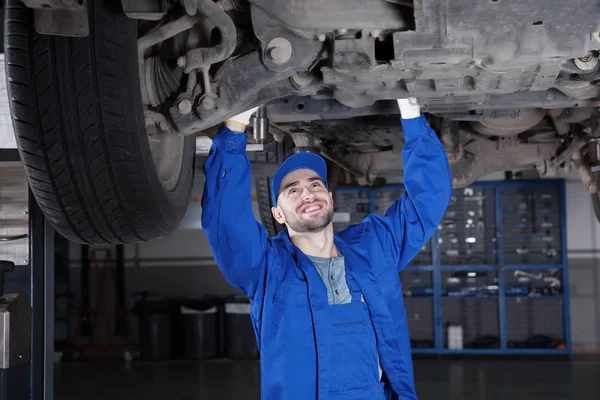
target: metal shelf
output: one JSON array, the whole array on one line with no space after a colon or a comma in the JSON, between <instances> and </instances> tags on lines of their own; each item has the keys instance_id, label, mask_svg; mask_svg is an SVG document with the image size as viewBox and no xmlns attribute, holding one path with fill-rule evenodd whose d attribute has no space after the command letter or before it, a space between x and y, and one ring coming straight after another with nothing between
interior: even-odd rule
<instances>
[{"instance_id":1,"label":"metal shelf","mask_svg":"<svg viewBox=\"0 0 600 400\"><path fill-rule=\"evenodd\" d=\"M506 264L501 268L504 270L538 270L559 269L563 269L567 267L562 264L510 264Z\"/></svg>"},{"instance_id":2,"label":"metal shelf","mask_svg":"<svg viewBox=\"0 0 600 400\"><path fill-rule=\"evenodd\" d=\"M402 270L405 271L433 271L434 269L435 268L431 265L408 265Z\"/></svg>"},{"instance_id":3,"label":"metal shelf","mask_svg":"<svg viewBox=\"0 0 600 400\"><path fill-rule=\"evenodd\" d=\"M542 355L557 355L559 354L570 355L570 350L566 349L520 349L500 349L496 348L484 349L442 349L440 353L445 354L503 354Z\"/></svg>"},{"instance_id":4,"label":"metal shelf","mask_svg":"<svg viewBox=\"0 0 600 400\"><path fill-rule=\"evenodd\" d=\"M486 271L499 270L501 266L497 265L440 265L440 269L443 271Z\"/></svg>"},{"instance_id":5,"label":"metal shelf","mask_svg":"<svg viewBox=\"0 0 600 400\"><path fill-rule=\"evenodd\" d=\"M505 350L506 353L513 354L529 354L533 355L538 354L543 355L541 354L546 354L550 355L555 354L559 354L570 355L571 353L569 349L524 349L526 348L520 349L516 349L510 348Z\"/></svg>"},{"instance_id":6,"label":"metal shelf","mask_svg":"<svg viewBox=\"0 0 600 400\"><path fill-rule=\"evenodd\" d=\"M445 348L440 351L440 353L445 354L501 354L505 352L501 349L497 348L481 349L474 349L470 348L462 349L451 349Z\"/></svg>"},{"instance_id":7,"label":"metal shelf","mask_svg":"<svg viewBox=\"0 0 600 400\"><path fill-rule=\"evenodd\" d=\"M438 354L438 350L434 348L412 348L411 351L414 354Z\"/></svg>"},{"instance_id":8,"label":"metal shelf","mask_svg":"<svg viewBox=\"0 0 600 400\"><path fill-rule=\"evenodd\" d=\"M433 327L435 348L412 348L413 354L472 354L571 355L571 342L566 246L565 193L564 180L532 180L479 182L462 189L455 189L453 201L440 225L427 245L427 252L420 252L414 259L421 263L406 266L402 271L411 273L428 272L433 295L406 296L406 299L432 299L433 312L427 315ZM562 312L556 316L563 326L555 332L549 331L548 335L566 345L565 349L543 349L509 348L509 339L520 335L531 336L520 324L533 322L546 306L553 306L551 299L557 300ZM506 294L506 288L511 285L511 270L538 271L559 270L564 295L536 296ZM370 213L381 212L396 194L380 192L404 190L403 184L393 184L376 188L358 187L338 187L337 191L356 192L367 192L354 195L348 193L347 198L356 197L363 208L370 208ZM499 338L500 348L456 350L445 348L446 325L452 318L463 327L463 342L467 343L479 337L491 334ZM449 295L443 291L447 286L444 278L449 272L488 272L465 277L460 274L453 274L466 286L498 285L498 295ZM467 250L481 258L466 260L478 262L473 264L457 264ZM515 299L525 299L520 317L514 316ZM513 256L521 249L525 250L528 258ZM480 332L475 326L493 330L498 332ZM493 257L480 257L488 252L493 252ZM409 280L403 283L405 289L410 289ZM446 299L464 300L454 304ZM550 263L543 263L547 257L553 257ZM530 300L542 299L540 305ZM451 257L446 256L449 251L453 252ZM464 317L469 321L460 322Z\"/></svg>"},{"instance_id":9,"label":"metal shelf","mask_svg":"<svg viewBox=\"0 0 600 400\"><path fill-rule=\"evenodd\" d=\"M520 298L523 299L560 299L565 297L561 294L544 295L534 296L525 295L503 294L508 299ZM479 296L480 295L463 295L455 296L448 294L442 294L442 298L459 299L496 299L500 297L500 295ZM427 296L404 296L407 297L429 297Z\"/></svg>"}]
</instances>

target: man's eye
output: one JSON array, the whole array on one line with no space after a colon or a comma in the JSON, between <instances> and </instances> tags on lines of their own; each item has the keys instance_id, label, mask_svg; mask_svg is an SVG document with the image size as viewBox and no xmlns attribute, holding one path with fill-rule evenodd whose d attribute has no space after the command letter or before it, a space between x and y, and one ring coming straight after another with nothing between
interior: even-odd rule
<instances>
[{"instance_id":1,"label":"man's eye","mask_svg":"<svg viewBox=\"0 0 600 400\"><path fill-rule=\"evenodd\" d=\"M318 187L321 186L319 182L315 182L315 184L314 182L312 186L314 187Z\"/></svg>"},{"instance_id":2,"label":"man's eye","mask_svg":"<svg viewBox=\"0 0 600 400\"><path fill-rule=\"evenodd\" d=\"M289 192L289 194L293 194L297 192L297 189L293 188L295 189L290 189Z\"/></svg>"}]
</instances>

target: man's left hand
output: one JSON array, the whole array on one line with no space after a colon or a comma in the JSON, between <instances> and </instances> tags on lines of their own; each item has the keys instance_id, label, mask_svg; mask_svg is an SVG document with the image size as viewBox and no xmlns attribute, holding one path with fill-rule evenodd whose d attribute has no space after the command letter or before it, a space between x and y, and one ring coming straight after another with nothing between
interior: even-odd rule
<instances>
[{"instance_id":1,"label":"man's left hand","mask_svg":"<svg viewBox=\"0 0 600 400\"><path fill-rule=\"evenodd\" d=\"M400 110L401 118L406 119L418 118L421 114L420 110L420 106L417 99L413 97L408 98L398 99L397 102Z\"/></svg>"}]
</instances>

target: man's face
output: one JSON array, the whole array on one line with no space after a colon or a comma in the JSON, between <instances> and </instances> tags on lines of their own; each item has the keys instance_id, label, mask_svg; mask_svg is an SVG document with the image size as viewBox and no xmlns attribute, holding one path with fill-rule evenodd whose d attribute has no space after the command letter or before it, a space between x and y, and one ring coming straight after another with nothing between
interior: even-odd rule
<instances>
[{"instance_id":1,"label":"man's face","mask_svg":"<svg viewBox=\"0 0 600 400\"><path fill-rule=\"evenodd\" d=\"M333 202L331 194L327 189L324 183L314 171L306 169L298 169L287 175L281 182L277 203L277 207L272 208L272 212L276 220L280 223L285 223L289 229L299 233L316 232L323 230L332 222L334 213Z\"/></svg>"}]
</instances>

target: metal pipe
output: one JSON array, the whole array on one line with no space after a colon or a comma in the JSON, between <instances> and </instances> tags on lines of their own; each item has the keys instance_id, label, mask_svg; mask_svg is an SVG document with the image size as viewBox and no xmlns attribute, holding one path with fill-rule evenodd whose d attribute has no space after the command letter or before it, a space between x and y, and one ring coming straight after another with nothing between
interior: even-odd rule
<instances>
[{"instance_id":1,"label":"metal pipe","mask_svg":"<svg viewBox=\"0 0 600 400\"><path fill-rule=\"evenodd\" d=\"M159 43L191 28L204 18L200 16L194 16L186 15L176 20L168 23L161 26L155 30L150 32L142 37L138 39L138 53L141 57L146 49L150 48L150 47Z\"/></svg>"},{"instance_id":2,"label":"metal pipe","mask_svg":"<svg viewBox=\"0 0 600 400\"><path fill-rule=\"evenodd\" d=\"M579 149L573 153L572 158L577 168L581 178L584 191L591 193L597 193L597 186L593 179L589 166L584 163L582 155Z\"/></svg>"},{"instance_id":3,"label":"metal pipe","mask_svg":"<svg viewBox=\"0 0 600 400\"><path fill-rule=\"evenodd\" d=\"M317 148L320 154L325 158L334 163L338 165L343 169L353 175L357 177L365 177L366 175L364 172L350 165L344 160L338 157L331 154L322 146L318 146Z\"/></svg>"},{"instance_id":4,"label":"metal pipe","mask_svg":"<svg viewBox=\"0 0 600 400\"><path fill-rule=\"evenodd\" d=\"M182 0L187 12L192 13L198 12L206 16L221 31L221 43L213 47L194 49L188 51L185 57L185 73L217 63L226 59L232 54L235 49L237 42L237 33L235 25L229 16L223 11L211 0L194 0L197 10L193 10L189 0Z\"/></svg>"},{"instance_id":5,"label":"metal pipe","mask_svg":"<svg viewBox=\"0 0 600 400\"><path fill-rule=\"evenodd\" d=\"M258 109L256 113L256 117L254 119L254 128L253 133L254 139L256 143L265 143L267 139L269 131L269 122L266 111L266 106L262 105Z\"/></svg>"},{"instance_id":6,"label":"metal pipe","mask_svg":"<svg viewBox=\"0 0 600 400\"><path fill-rule=\"evenodd\" d=\"M462 158L462 149L460 145L459 134L459 129L458 122L454 121L450 121L444 118L441 122L441 127L440 131L442 142L447 152L448 160L450 164L454 164Z\"/></svg>"},{"instance_id":7,"label":"metal pipe","mask_svg":"<svg viewBox=\"0 0 600 400\"><path fill-rule=\"evenodd\" d=\"M192 73L188 74L188 78L186 90L186 93L193 95L194 88L196 87L197 83L197 73L198 72L194 71Z\"/></svg>"},{"instance_id":8,"label":"metal pipe","mask_svg":"<svg viewBox=\"0 0 600 400\"><path fill-rule=\"evenodd\" d=\"M555 168L559 167L562 163L567 162L572 158L574 154L583 148L588 143L586 138L579 136L571 143L570 147L549 162L549 168Z\"/></svg>"},{"instance_id":9,"label":"metal pipe","mask_svg":"<svg viewBox=\"0 0 600 400\"><path fill-rule=\"evenodd\" d=\"M0 242L5 242L14 241L27 238L28 236L28 234L20 234L22 235L8 236L0 236Z\"/></svg>"}]
</instances>

